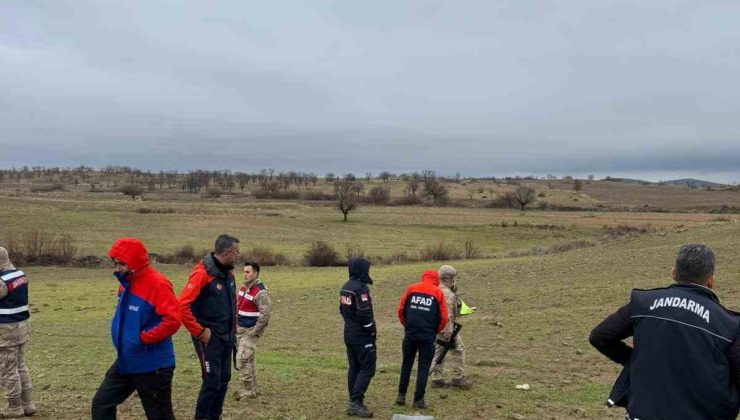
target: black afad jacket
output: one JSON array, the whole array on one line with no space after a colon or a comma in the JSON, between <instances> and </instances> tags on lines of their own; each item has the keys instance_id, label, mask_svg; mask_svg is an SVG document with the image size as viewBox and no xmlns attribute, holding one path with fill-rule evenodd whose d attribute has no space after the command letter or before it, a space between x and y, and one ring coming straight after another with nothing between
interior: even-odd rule
<instances>
[{"instance_id":1,"label":"black afad jacket","mask_svg":"<svg viewBox=\"0 0 740 420\"><path fill-rule=\"evenodd\" d=\"M737 384L740 373L740 347L738 337L740 318L737 314L724 308L712 290L697 284L676 283L668 287L650 290L633 290L630 302L591 331L590 342L601 352L624 367L611 392L608 404L626 407L630 418L646 420L671 419L736 419L740 407ZM633 335L634 349L620 341Z\"/></svg>"},{"instance_id":2,"label":"black afad jacket","mask_svg":"<svg viewBox=\"0 0 740 420\"><path fill-rule=\"evenodd\" d=\"M344 320L344 340L346 344L369 344L375 342L376 334L376 326L373 315L372 302L367 284L372 284L372 280L369 275L370 262L362 258L353 258L348 262L349 278L340 291L340 301L339 310Z\"/></svg>"}]
</instances>

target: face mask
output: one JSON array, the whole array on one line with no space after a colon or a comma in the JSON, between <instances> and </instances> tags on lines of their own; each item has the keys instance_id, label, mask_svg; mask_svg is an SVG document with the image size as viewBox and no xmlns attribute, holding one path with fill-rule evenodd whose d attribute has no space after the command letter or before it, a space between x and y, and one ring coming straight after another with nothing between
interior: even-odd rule
<instances>
[{"instance_id":1,"label":"face mask","mask_svg":"<svg viewBox=\"0 0 740 420\"><path fill-rule=\"evenodd\" d=\"M114 276L120 281L118 282L124 282L128 280L126 279L130 276L131 272L125 272L127 273L121 272L113 272Z\"/></svg>"}]
</instances>

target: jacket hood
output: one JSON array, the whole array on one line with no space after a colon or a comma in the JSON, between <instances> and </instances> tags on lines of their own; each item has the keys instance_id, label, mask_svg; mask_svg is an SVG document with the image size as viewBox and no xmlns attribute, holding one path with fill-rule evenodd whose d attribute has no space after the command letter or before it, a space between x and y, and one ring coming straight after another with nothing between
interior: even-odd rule
<instances>
[{"instance_id":1,"label":"jacket hood","mask_svg":"<svg viewBox=\"0 0 740 420\"><path fill-rule=\"evenodd\" d=\"M127 264L132 271L136 272L148 267L149 265L148 252L143 243L136 239L132 238L121 238L114 243L108 253L109 257L117 259Z\"/></svg>"},{"instance_id":2,"label":"jacket hood","mask_svg":"<svg viewBox=\"0 0 740 420\"><path fill-rule=\"evenodd\" d=\"M369 271L371 263L364 258L360 257L352 257L348 262L348 267L350 279L354 279L363 283L369 284L373 283L372 279L369 275Z\"/></svg>"},{"instance_id":3,"label":"jacket hood","mask_svg":"<svg viewBox=\"0 0 740 420\"><path fill-rule=\"evenodd\" d=\"M425 270L422 275L421 280L421 282L434 284L432 285L437 286L439 286L440 281L439 280L439 276L436 270Z\"/></svg>"}]
</instances>

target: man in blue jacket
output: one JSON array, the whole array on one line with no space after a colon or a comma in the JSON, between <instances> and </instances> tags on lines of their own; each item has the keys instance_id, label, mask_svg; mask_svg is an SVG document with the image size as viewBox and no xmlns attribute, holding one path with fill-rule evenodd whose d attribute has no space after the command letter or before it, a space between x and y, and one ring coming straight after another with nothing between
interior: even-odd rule
<instances>
[{"instance_id":1,"label":"man in blue jacket","mask_svg":"<svg viewBox=\"0 0 740 420\"><path fill-rule=\"evenodd\" d=\"M715 256L710 247L700 244L685 244L678 252L672 275L675 283L667 287L648 290L633 290L629 302L593 329L589 338L594 347L615 362L624 366L608 400L608 405L626 407L628 419L674 420L707 419L736 419L740 405L738 386L740 379L740 317L722 306L712 289L714 285ZM633 336L633 348L623 342L628 336Z\"/></svg>"},{"instance_id":2,"label":"man in blue jacket","mask_svg":"<svg viewBox=\"0 0 740 420\"><path fill-rule=\"evenodd\" d=\"M92 402L92 420L107 420L116 418L116 407L123 402L136 390L140 398L148 420L174 420L171 399L172 380L175 367L175 354L171 336L177 331L180 325L180 311L171 283L161 274L149 266L148 253L142 242L132 238L124 238L116 241L108 253L115 266L114 274L120 283L118 291L118 304L111 325L112 340L117 353L117 359L109 369Z\"/></svg>"}]
</instances>

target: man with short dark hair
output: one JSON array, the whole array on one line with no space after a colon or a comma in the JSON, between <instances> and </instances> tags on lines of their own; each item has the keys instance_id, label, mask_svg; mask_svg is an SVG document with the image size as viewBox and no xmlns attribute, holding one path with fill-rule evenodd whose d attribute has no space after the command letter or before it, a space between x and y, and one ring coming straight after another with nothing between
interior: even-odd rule
<instances>
[{"instance_id":1,"label":"man with short dark hair","mask_svg":"<svg viewBox=\"0 0 740 420\"><path fill-rule=\"evenodd\" d=\"M93 420L115 419L117 407L136 391L141 401L147 420L175 420L171 399L172 382L175 366L175 353L171 336L180 328L180 311L172 285L167 278L149 266L148 252L139 240L132 238L122 238L115 242L108 253L115 267L114 275L120 283L117 294L118 302L111 326L111 333L116 352L116 360L108 370L93 399L91 411Z\"/></svg>"},{"instance_id":2,"label":"man with short dark hair","mask_svg":"<svg viewBox=\"0 0 740 420\"><path fill-rule=\"evenodd\" d=\"M626 407L628 419L736 419L740 405L738 386L740 379L740 316L722 306L712 289L714 285L715 255L707 245L689 243L682 246L678 252L672 274L675 283L667 287L649 290L633 289L630 302L608 317L591 332L589 340L596 349L624 368L617 380L608 399L608 405ZM621 340L634 336L632 348Z\"/></svg>"},{"instance_id":3,"label":"man with short dark hair","mask_svg":"<svg viewBox=\"0 0 740 420\"><path fill-rule=\"evenodd\" d=\"M237 399L252 398L257 396L255 354L257 341L269 323L272 307L269 295L268 289L260 279L260 265L255 262L246 262L243 269L244 281L238 293L237 306L238 313L237 322L237 366L241 380L241 386L236 395Z\"/></svg>"},{"instance_id":4,"label":"man with short dark hair","mask_svg":"<svg viewBox=\"0 0 740 420\"><path fill-rule=\"evenodd\" d=\"M231 363L232 351L235 345L235 331L236 327L235 312L236 297L235 282L233 273L234 265L239 254L239 240L232 236L224 234L219 236L215 242L214 251L205 256L194 268L185 287L179 297L183 324L190 332L197 356L200 360L203 380L197 401L195 412L195 419L218 420L223 412L223 404L231 376Z\"/></svg>"}]
</instances>

